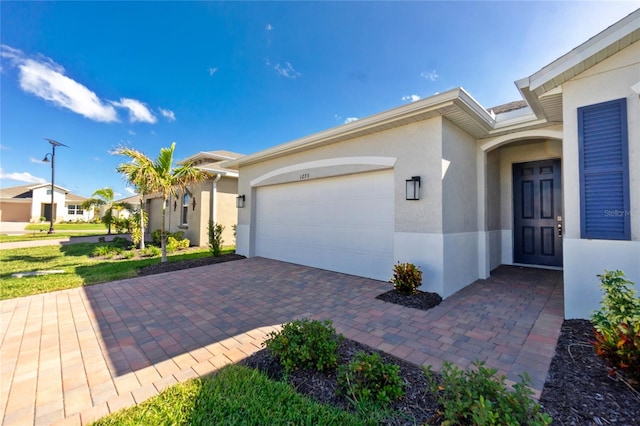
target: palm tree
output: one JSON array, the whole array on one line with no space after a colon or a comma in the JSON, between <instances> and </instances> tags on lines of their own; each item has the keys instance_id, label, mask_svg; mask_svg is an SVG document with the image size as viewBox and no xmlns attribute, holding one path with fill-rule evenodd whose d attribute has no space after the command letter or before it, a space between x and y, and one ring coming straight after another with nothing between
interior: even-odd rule
<instances>
[{"instance_id":1,"label":"palm tree","mask_svg":"<svg viewBox=\"0 0 640 426\"><path fill-rule=\"evenodd\" d=\"M118 202L114 202L114 193L112 189L108 187L95 190L91 197L83 202L82 205L84 209L88 209L96 207L105 207L105 213L101 220L108 226L108 235L111 235L111 225L113 221L113 209L131 209L131 207L128 203Z\"/></svg>"},{"instance_id":2,"label":"palm tree","mask_svg":"<svg viewBox=\"0 0 640 426\"><path fill-rule=\"evenodd\" d=\"M140 249L145 249L145 227L143 210L144 208L144 197L151 192L149 189L153 184L153 177L155 173L154 165L153 161L144 154L132 148L122 147L115 150L112 154L123 155L132 158L130 162L120 164L116 169L119 173L123 174L126 181L135 188L140 200L140 213L139 222L141 235L140 244Z\"/></svg>"},{"instance_id":3,"label":"palm tree","mask_svg":"<svg viewBox=\"0 0 640 426\"><path fill-rule=\"evenodd\" d=\"M161 236L162 262L166 262L166 234L165 215L169 197L177 194L178 188L183 190L190 184L207 179L207 174L187 163L178 167L173 167L173 156L176 145L174 141L169 148L161 148L159 156L153 161L144 154L132 148L121 147L115 150L114 154L127 156L132 160L128 163L121 163L116 170L124 175L124 177L142 193L160 193L163 199L162 207Z\"/></svg>"}]
</instances>

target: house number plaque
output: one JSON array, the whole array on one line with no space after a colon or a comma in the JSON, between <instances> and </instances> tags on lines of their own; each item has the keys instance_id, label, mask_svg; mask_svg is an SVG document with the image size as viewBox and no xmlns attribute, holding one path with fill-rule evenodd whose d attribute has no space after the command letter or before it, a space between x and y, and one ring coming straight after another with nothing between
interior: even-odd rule
<instances>
[{"instance_id":1,"label":"house number plaque","mask_svg":"<svg viewBox=\"0 0 640 426\"><path fill-rule=\"evenodd\" d=\"M310 177L309 173L302 173L301 175L300 173L299 180L305 180L310 178Z\"/></svg>"}]
</instances>

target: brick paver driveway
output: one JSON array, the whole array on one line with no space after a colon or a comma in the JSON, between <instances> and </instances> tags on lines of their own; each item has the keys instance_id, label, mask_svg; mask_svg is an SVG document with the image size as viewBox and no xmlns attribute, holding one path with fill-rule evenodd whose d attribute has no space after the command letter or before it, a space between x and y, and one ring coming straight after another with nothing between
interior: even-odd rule
<instances>
[{"instance_id":1,"label":"brick paver driveway","mask_svg":"<svg viewBox=\"0 0 640 426\"><path fill-rule=\"evenodd\" d=\"M260 349L266 334L285 322L300 318L332 319L337 330L346 336L418 364L431 364L438 370L446 359L466 368L474 358L483 359L513 380L523 371L529 372L538 391L543 385L562 321L563 311L561 272L501 266L488 280L481 280L445 300L441 305L429 311L410 309L376 300L375 296L391 288L388 283L260 258L252 258L233 262L4 301L0 303L2 319L1 334L0 418L4 425L46 424L84 424L109 413L145 400L171 384L214 371L226 364L237 361Z\"/></svg>"}]
</instances>

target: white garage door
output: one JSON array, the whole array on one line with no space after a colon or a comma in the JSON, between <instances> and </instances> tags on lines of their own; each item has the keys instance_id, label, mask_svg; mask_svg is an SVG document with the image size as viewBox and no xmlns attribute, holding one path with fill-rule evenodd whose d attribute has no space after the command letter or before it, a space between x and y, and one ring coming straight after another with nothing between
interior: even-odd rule
<instances>
[{"instance_id":1,"label":"white garage door","mask_svg":"<svg viewBox=\"0 0 640 426\"><path fill-rule=\"evenodd\" d=\"M359 174L261 187L257 189L256 212L256 230L255 253L259 256L387 281L391 276L393 264L394 201L393 170Z\"/></svg>"}]
</instances>

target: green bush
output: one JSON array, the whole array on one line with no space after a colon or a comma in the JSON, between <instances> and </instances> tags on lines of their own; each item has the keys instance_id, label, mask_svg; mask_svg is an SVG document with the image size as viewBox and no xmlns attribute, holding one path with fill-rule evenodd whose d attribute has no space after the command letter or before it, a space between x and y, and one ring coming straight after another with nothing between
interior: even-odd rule
<instances>
[{"instance_id":1,"label":"green bush","mask_svg":"<svg viewBox=\"0 0 640 426\"><path fill-rule=\"evenodd\" d=\"M111 223L115 228L116 233L120 234L125 233L129 233L130 231L130 222L128 218L117 218L113 217L111 220Z\"/></svg>"},{"instance_id":2,"label":"green bush","mask_svg":"<svg viewBox=\"0 0 640 426\"><path fill-rule=\"evenodd\" d=\"M485 362L476 360L473 364L476 369L463 371L446 361L439 381L428 366L425 370L425 374L429 380L432 392L437 396L437 400L443 407L443 426L460 425L509 425L517 426L522 425L539 426L551 424L552 420L548 414L541 411L541 407L530 398L533 393L528 386L530 381L526 373L520 376L520 381L513 385L513 392L507 389L504 376L496 376L497 370L485 367Z\"/></svg>"},{"instance_id":3,"label":"green bush","mask_svg":"<svg viewBox=\"0 0 640 426\"><path fill-rule=\"evenodd\" d=\"M107 256L111 253L112 249L113 248L108 245L101 245L94 248L91 253L91 257L98 257Z\"/></svg>"},{"instance_id":4,"label":"green bush","mask_svg":"<svg viewBox=\"0 0 640 426\"><path fill-rule=\"evenodd\" d=\"M422 282L422 272L418 267L411 263L397 263L394 267L393 277L390 281L394 286L395 289L400 293L409 295L417 293L417 288L421 286Z\"/></svg>"},{"instance_id":5,"label":"green bush","mask_svg":"<svg viewBox=\"0 0 640 426\"><path fill-rule=\"evenodd\" d=\"M127 250L129 251L125 251L122 253L122 257L125 259L131 259L135 256L135 252L131 250Z\"/></svg>"},{"instance_id":6,"label":"green bush","mask_svg":"<svg viewBox=\"0 0 640 426\"><path fill-rule=\"evenodd\" d=\"M622 271L605 271L604 275L598 275L601 281L600 286L604 293L600 309L593 313L591 320L594 326L595 343L594 343L597 355L605 359L611 369L611 375L620 370L633 382L640 383L640 300L637 296L632 282L626 279Z\"/></svg>"},{"instance_id":7,"label":"green bush","mask_svg":"<svg viewBox=\"0 0 640 426\"><path fill-rule=\"evenodd\" d=\"M111 246L117 248L123 249L127 249L131 247L131 243L128 239L121 237L117 236L113 238L113 239L110 243Z\"/></svg>"},{"instance_id":8,"label":"green bush","mask_svg":"<svg viewBox=\"0 0 640 426\"><path fill-rule=\"evenodd\" d=\"M142 214L143 216L145 228L146 229L148 225L148 216L145 210L137 210L133 215L129 217L131 239L134 245L139 245L143 237L143 233L140 226L140 215Z\"/></svg>"},{"instance_id":9,"label":"green bush","mask_svg":"<svg viewBox=\"0 0 640 426\"><path fill-rule=\"evenodd\" d=\"M149 246L145 246L145 247L141 252L141 256L146 257L155 257L160 256L162 253L162 249L156 246L150 245Z\"/></svg>"},{"instance_id":10,"label":"green bush","mask_svg":"<svg viewBox=\"0 0 640 426\"><path fill-rule=\"evenodd\" d=\"M338 373L338 379L339 391L344 394L356 404L371 402L381 404L388 404L393 401L398 399L404 394L403 381L399 373L399 366L392 364L385 364L378 353L373 353L369 355L364 352L358 352L354 357L353 361L346 366L341 367Z\"/></svg>"},{"instance_id":11,"label":"green bush","mask_svg":"<svg viewBox=\"0 0 640 426\"><path fill-rule=\"evenodd\" d=\"M322 321L303 319L284 324L281 331L270 333L267 340L263 344L271 352L276 355L287 373L294 371L301 368L323 371L333 368L337 365L337 348L342 336L337 336L330 320Z\"/></svg>"},{"instance_id":12,"label":"green bush","mask_svg":"<svg viewBox=\"0 0 640 426\"><path fill-rule=\"evenodd\" d=\"M185 249L189 247L190 245L190 240L185 238L183 238L179 240L177 239L173 236L169 236L167 239L166 249L168 253L172 253L178 250Z\"/></svg>"},{"instance_id":13,"label":"green bush","mask_svg":"<svg viewBox=\"0 0 640 426\"><path fill-rule=\"evenodd\" d=\"M159 247L161 244L161 237L162 233L161 229L157 229L153 231L152 231L150 236L154 244L158 245Z\"/></svg>"},{"instance_id":14,"label":"green bush","mask_svg":"<svg viewBox=\"0 0 640 426\"><path fill-rule=\"evenodd\" d=\"M209 240L208 245L213 256L218 256L221 254L223 241L222 237L222 233L224 229L224 226L218 223L215 223L211 220L209 220L208 227L208 238Z\"/></svg>"}]
</instances>

